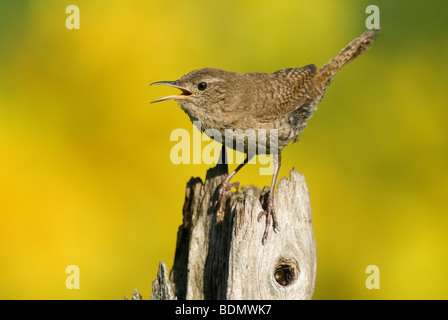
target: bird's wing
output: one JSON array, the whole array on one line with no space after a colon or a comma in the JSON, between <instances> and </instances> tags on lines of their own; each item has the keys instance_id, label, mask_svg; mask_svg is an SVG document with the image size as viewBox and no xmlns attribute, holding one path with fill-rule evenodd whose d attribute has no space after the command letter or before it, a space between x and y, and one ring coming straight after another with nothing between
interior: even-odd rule
<instances>
[{"instance_id":1,"label":"bird's wing","mask_svg":"<svg viewBox=\"0 0 448 320\"><path fill-rule=\"evenodd\" d=\"M308 93L311 87L313 79L316 73L317 67L313 64L299 68L295 68L281 69L270 75L271 79L269 79L267 86L263 90L264 99L260 99L261 103L257 103L257 108L253 115L255 117L262 122L269 122L291 113L301 107L306 101L308 97Z\"/></svg>"}]
</instances>

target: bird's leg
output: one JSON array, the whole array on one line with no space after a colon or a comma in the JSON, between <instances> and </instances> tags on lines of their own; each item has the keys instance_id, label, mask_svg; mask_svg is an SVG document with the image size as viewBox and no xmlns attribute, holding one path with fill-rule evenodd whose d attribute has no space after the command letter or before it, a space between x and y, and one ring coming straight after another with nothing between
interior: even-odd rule
<instances>
[{"instance_id":1,"label":"bird's leg","mask_svg":"<svg viewBox=\"0 0 448 320\"><path fill-rule=\"evenodd\" d=\"M266 225L264 234L262 240L262 244L264 245L268 237L269 231L270 226L272 222L274 232L277 232L279 229L276 216L274 202L275 186L277 178L281 163L281 153L279 152L276 154L274 154L274 171L273 175L270 189L267 200L266 210L261 212L258 216L258 222L266 214Z\"/></svg>"},{"instance_id":2,"label":"bird's leg","mask_svg":"<svg viewBox=\"0 0 448 320\"><path fill-rule=\"evenodd\" d=\"M218 191L218 199L215 208L219 213L222 209L225 201L225 196L227 191L233 187L237 189L239 188L239 182L235 182L230 184L230 181L235 175L243 166L249 162L249 160L254 156L248 154L245 159L232 173L228 175L224 181L220 184ZM226 159L225 151L226 152L224 145L223 147L221 156L224 157L221 159Z\"/></svg>"}]
</instances>

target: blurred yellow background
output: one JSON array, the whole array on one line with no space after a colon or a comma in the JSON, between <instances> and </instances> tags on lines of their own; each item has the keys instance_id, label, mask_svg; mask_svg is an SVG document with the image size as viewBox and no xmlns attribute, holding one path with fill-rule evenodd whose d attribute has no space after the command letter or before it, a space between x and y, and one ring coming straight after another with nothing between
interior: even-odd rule
<instances>
[{"instance_id":1,"label":"blurred yellow background","mask_svg":"<svg viewBox=\"0 0 448 320\"><path fill-rule=\"evenodd\" d=\"M135 288L148 300L160 260L172 266L186 183L193 176L205 177L208 165L173 165L170 160L170 133L177 128L192 129L188 118L173 101L151 105L150 101L172 91L168 88L148 86L150 82L175 79L196 68L213 67L240 72L272 72L285 67L298 67L313 63L321 66L365 30L366 7L371 4L379 5L382 33L369 51L345 67L336 77L299 142L285 149L280 177L287 175L293 166L305 175L310 192L318 254L318 272L314 299L448 299L448 169L448 107L446 75L448 71L448 3L432 1L238 1L42 1L0 1L0 299L121 299ZM258 175L259 166L247 166L236 178L243 184L268 185L271 177ZM65 7L74 4L80 8L80 30L67 30ZM68 290L65 285L67 265L77 265L80 270L80 290ZM365 285L367 265L377 265L380 270L380 290L368 290Z\"/></svg>"}]
</instances>

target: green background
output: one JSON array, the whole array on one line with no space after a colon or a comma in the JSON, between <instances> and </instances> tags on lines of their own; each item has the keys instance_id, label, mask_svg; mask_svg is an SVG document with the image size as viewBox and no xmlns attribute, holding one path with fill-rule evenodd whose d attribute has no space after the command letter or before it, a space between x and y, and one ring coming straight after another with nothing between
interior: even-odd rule
<instances>
[{"instance_id":1,"label":"green background","mask_svg":"<svg viewBox=\"0 0 448 320\"><path fill-rule=\"evenodd\" d=\"M336 77L299 142L285 149L280 177L287 175L293 166L305 175L309 186L318 254L318 271L314 299L448 299L448 203L448 112L446 75L448 71L448 3L440 1L175 1L9 1L0 1L0 299L121 299L135 288L148 300L159 262L173 263L177 229L180 224L186 182L193 176L205 177L208 165L173 165L170 160L170 133L177 128L193 129L188 118L173 101L150 105L151 100L173 92L171 88L149 87L149 83L161 80L174 80L193 69L213 67L240 72L272 72L285 67L298 67L313 63L322 66L347 44L365 30L366 7L371 4L379 5L382 32L370 50L344 68ZM259 166L251 165L241 171L236 180L261 187L270 183L270 177L258 175ZM65 8L73 3L80 8L80 30L67 30ZM380 272L380 290L368 290L365 285L367 265L378 265ZM67 266L73 264L80 268L80 290L68 290L65 285Z\"/></svg>"}]
</instances>

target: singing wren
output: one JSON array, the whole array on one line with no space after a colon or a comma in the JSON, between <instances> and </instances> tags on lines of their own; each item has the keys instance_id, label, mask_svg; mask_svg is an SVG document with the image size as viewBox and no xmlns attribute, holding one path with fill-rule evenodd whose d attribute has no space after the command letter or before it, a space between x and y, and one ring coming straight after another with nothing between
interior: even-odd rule
<instances>
[{"instance_id":1,"label":"singing wren","mask_svg":"<svg viewBox=\"0 0 448 320\"><path fill-rule=\"evenodd\" d=\"M262 150L257 149L257 154L272 154L274 161L274 170L270 190L267 198L266 209L259 214L258 221L266 215L266 225L262 241L264 245L268 236L271 224L274 231L278 231L278 226L274 203L274 191L278 173L281 163L281 151L287 145L298 140L298 137L306 127L307 122L316 110L316 106L323 98L330 83L338 71L346 64L367 50L377 36L379 30L368 30L350 43L331 60L318 70L316 65L312 64L298 68L288 68L279 70L273 73L248 73L244 74L212 68L205 68L193 71L181 77L175 81L165 81L155 82L150 85L167 85L181 90L181 94L168 96L157 99L151 103L174 99L193 121L200 121L202 131L209 129L216 129L225 137L225 129L233 129L242 134L251 128L256 133L263 129L267 136L271 138L270 131L275 132L276 139L265 139L266 147ZM247 163L253 155L248 153L248 141L251 137L246 134L240 136L236 133L233 140L243 139L246 155L245 159L222 183L219 188L216 210L222 210L226 197L226 192L232 187L238 188L238 183L229 183L235 174ZM235 142L229 145L234 149Z\"/></svg>"}]
</instances>

